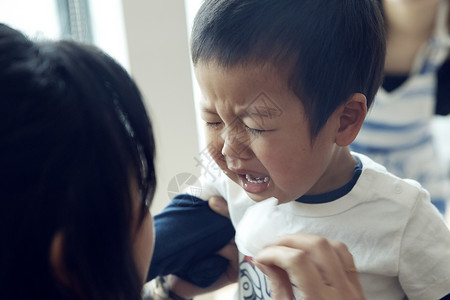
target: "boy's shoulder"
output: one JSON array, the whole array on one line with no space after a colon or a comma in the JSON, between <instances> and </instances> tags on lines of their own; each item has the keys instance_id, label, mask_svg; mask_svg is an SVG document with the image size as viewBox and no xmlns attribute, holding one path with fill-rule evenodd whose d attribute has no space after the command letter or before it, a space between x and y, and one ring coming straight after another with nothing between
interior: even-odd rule
<instances>
[{"instance_id":1,"label":"boy's shoulder","mask_svg":"<svg viewBox=\"0 0 450 300\"><path fill-rule=\"evenodd\" d=\"M362 164L362 171L359 179L357 185L367 188L367 191L372 191L374 196L378 198L383 198L398 202L404 205L415 205L416 202L420 200L429 200L430 197L428 192L422 187L420 183L412 179L405 178L401 178L390 172L382 165L376 162L367 156L356 152L352 152L353 155L359 158Z\"/></svg>"}]
</instances>

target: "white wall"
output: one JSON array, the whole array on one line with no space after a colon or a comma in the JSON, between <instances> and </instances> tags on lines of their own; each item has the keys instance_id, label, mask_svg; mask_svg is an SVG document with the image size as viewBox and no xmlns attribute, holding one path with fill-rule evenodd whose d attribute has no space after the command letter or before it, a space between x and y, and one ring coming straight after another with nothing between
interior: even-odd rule
<instances>
[{"instance_id":1,"label":"white wall","mask_svg":"<svg viewBox=\"0 0 450 300\"><path fill-rule=\"evenodd\" d=\"M125 69L129 70L129 61L128 48L126 38L123 12L122 5L122 0L89 0L89 4L92 34L93 38L93 43L118 61Z\"/></svg>"},{"instance_id":2,"label":"white wall","mask_svg":"<svg viewBox=\"0 0 450 300\"><path fill-rule=\"evenodd\" d=\"M158 168L157 172L158 184L157 192L152 209L153 214L160 211L169 200L167 187L171 179L178 174L187 172L197 176L201 173L194 158L199 158L200 151L196 119L193 91L193 76L191 71L188 42L191 20L186 21L186 13L184 1L178 0L152 0L140 1L122 0L129 57L129 68L145 97L156 135ZM237 286L233 285L220 291L194 298L198 300L230 300ZM192 10L188 10L188 18L192 18ZM189 0L194 3L197 7L199 0Z\"/></svg>"},{"instance_id":3,"label":"white wall","mask_svg":"<svg viewBox=\"0 0 450 300\"><path fill-rule=\"evenodd\" d=\"M138 1L122 0L129 56L129 70L137 82L146 100L147 107L153 122L157 148L157 171L158 187L152 210L155 214L169 201L168 190L168 184L173 177L181 173L191 173L197 176L200 171L196 164L194 159L199 153L189 55L184 2L179 0L156 0Z\"/></svg>"}]
</instances>

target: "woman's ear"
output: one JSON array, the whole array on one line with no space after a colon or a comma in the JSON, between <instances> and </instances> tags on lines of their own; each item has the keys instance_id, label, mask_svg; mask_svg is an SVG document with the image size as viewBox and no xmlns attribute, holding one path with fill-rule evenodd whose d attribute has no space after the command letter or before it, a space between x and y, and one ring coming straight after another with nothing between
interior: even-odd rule
<instances>
[{"instance_id":1,"label":"woman's ear","mask_svg":"<svg viewBox=\"0 0 450 300\"><path fill-rule=\"evenodd\" d=\"M356 93L351 95L347 101L340 107L339 112L339 127L336 138L336 144L340 146L347 146L351 144L354 140L359 132L367 114L367 102L366 97L360 93Z\"/></svg>"},{"instance_id":2,"label":"woman's ear","mask_svg":"<svg viewBox=\"0 0 450 300\"><path fill-rule=\"evenodd\" d=\"M58 231L53 238L50 248L49 258L53 273L56 280L66 287L70 286L70 280L65 266L64 259L64 235L62 231Z\"/></svg>"}]
</instances>

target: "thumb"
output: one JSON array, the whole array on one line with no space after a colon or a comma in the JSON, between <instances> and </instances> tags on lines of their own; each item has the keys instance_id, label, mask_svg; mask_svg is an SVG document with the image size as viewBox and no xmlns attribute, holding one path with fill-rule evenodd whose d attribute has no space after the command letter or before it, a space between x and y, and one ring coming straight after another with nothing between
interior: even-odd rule
<instances>
[{"instance_id":1,"label":"thumb","mask_svg":"<svg viewBox=\"0 0 450 300\"><path fill-rule=\"evenodd\" d=\"M225 199L219 196L213 196L208 199L208 201L209 207L214 211L219 214L229 218L229 212L227 203Z\"/></svg>"}]
</instances>

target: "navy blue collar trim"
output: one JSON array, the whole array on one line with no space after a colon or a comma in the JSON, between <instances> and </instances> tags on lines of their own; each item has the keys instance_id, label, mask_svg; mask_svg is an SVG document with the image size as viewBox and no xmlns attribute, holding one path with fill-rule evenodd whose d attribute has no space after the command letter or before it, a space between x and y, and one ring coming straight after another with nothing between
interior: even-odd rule
<instances>
[{"instance_id":1,"label":"navy blue collar trim","mask_svg":"<svg viewBox=\"0 0 450 300\"><path fill-rule=\"evenodd\" d=\"M348 183L341 187L335 190L321 194L315 195L304 195L296 200L297 202L309 204L319 204L331 202L340 198L344 196L349 193L356 183L362 171L362 162L358 157L354 156L357 161L357 165L355 165L352 179Z\"/></svg>"}]
</instances>

